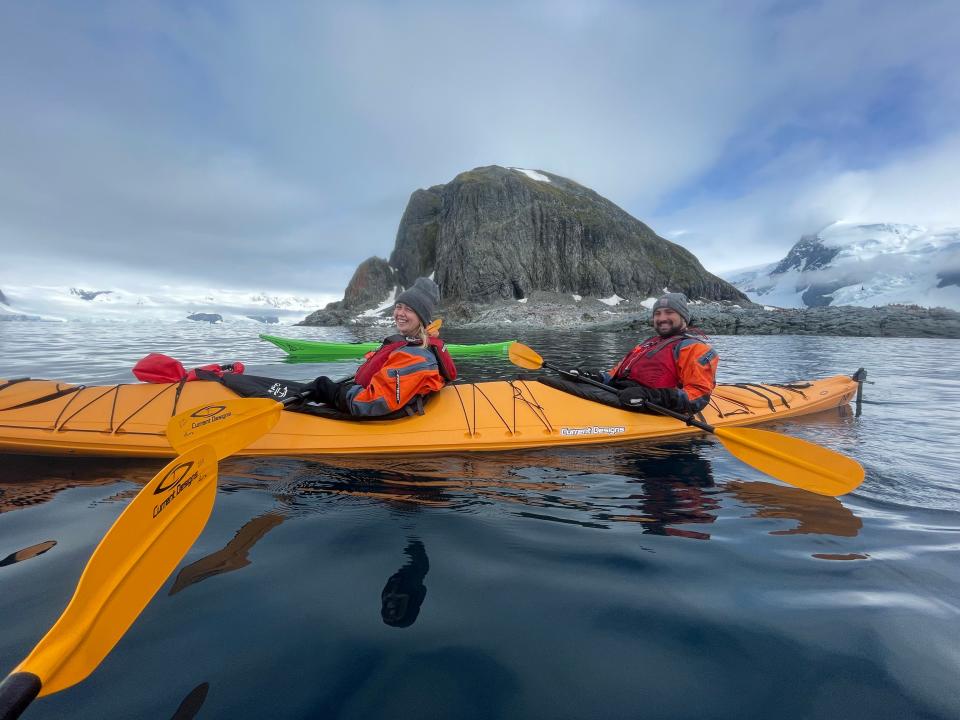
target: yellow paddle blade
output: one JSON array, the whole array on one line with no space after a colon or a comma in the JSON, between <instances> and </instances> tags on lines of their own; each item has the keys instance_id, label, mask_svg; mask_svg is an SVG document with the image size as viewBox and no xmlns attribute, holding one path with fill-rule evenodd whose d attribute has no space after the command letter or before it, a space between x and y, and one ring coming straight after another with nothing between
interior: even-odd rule
<instances>
[{"instance_id":1,"label":"yellow paddle blade","mask_svg":"<svg viewBox=\"0 0 960 720\"><path fill-rule=\"evenodd\" d=\"M508 357L513 364L526 369L536 370L541 368L544 363L543 358L535 351L529 347L519 342L514 342L510 344L508 351Z\"/></svg>"},{"instance_id":2,"label":"yellow paddle blade","mask_svg":"<svg viewBox=\"0 0 960 720\"><path fill-rule=\"evenodd\" d=\"M853 459L819 445L786 435L752 428L715 428L714 432L729 452L742 461L781 481L815 493L834 497L850 492L860 485L865 475L863 467Z\"/></svg>"},{"instance_id":3,"label":"yellow paddle blade","mask_svg":"<svg viewBox=\"0 0 960 720\"><path fill-rule=\"evenodd\" d=\"M433 337L437 337L442 326L443 321L441 318L437 318L428 325L425 329L428 336Z\"/></svg>"},{"instance_id":4,"label":"yellow paddle blade","mask_svg":"<svg viewBox=\"0 0 960 720\"><path fill-rule=\"evenodd\" d=\"M41 679L40 697L69 687L87 677L99 664L124 634L192 545L204 527L213 507L216 490L217 462L212 447L201 446L176 458L151 479L123 511L96 548L81 576L73 597L58 621L14 672L31 672Z\"/></svg>"},{"instance_id":5,"label":"yellow paddle blade","mask_svg":"<svg viewBox=\"0 0 960 720\"><path fill-rule=\"evenodd\" d=\"M212 446L218 461L244 448L268 432L279 421L283 405L272 399L231 399L215 402L180 413L168 422L166 434L171 445L179 454L203 444Z\"/></svg>"}]
</instances>

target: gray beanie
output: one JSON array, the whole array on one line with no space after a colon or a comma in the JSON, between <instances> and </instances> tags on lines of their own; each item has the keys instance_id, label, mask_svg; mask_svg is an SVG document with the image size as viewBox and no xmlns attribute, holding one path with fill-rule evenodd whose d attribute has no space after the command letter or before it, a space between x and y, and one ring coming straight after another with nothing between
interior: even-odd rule
<instances>
[{"instance_id":1,"label":"gray beanie","mask_svg":"<svg viewBox=\"0 0 960 720\"><path fill-rule=\"evenodd\" d=\"M685 295L681 293L666 293L657 299L652 309L652 314L659 308L666 308L671 309L678 313L683 319L685 323L689 323L690 319L690 312L687 303L687 299Z\"/></svg>"},{"instance_id":2,"label":"gray beanie","mask_svg":"<svg viewBox=\"0 0 960 720\"><path fill-rule=\"evenodd\" d=\"M419 318L425 328L434 318L435 307L440 298L439 289L435 282L427 277L419 277L411 287L405 290L397 296L395 303L403 303L412 309Z\"/></svg>"}]
</instances>

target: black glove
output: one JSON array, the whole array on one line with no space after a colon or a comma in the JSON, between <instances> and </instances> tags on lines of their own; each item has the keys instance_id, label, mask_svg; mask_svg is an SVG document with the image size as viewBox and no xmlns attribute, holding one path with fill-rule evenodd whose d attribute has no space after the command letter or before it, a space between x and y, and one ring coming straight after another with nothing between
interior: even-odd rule
<instances>
[{"instance_id":1,"label":"black glove","mask_svg":"<svg viewBox=\"0 0 960 720\"><path fill-rule=\"evenodd\" d=\"M570 371L570 373L576 375L598 382L604 382L604 374L599 371L583 367L578 367Z\"/></svg>"},{"instance_id":2,"label":"black glove","mask_svg":"<svg viewBox=\"0 0 960 720\"><path fill-rule=\"evenodd\" d=\"M646 401L671 410L676 404L679 398L676 390L671 388L656 389L638 385L621 390L618 396L620 404L627 409L642 410Z\"/></svg>"},{"instance_id":3,"label":"black glove","mask_svg":"<svg viewBox=\"0 0 960 720\"><path fill-rule=\"evenodd\" d=\"M307 399L313 402L327 404L332 406L336 406L336 401L342 386L325 376L321 376L305 386L304 390L308 392Z\"/></svg>"}]
</instances>

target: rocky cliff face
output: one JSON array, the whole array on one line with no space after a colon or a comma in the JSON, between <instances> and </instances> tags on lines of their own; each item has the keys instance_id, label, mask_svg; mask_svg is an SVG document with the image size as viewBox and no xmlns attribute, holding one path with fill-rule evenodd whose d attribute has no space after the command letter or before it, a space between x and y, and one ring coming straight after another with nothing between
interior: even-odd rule
<instances>
[{"instance_id":1,"label":"rocky cliff face","mask_svg":"<svg viewBox=\"0 0 960 720\"><path fill-rule=\"evenodd\" d=\"M397 281L397 274L387 261L376 257L371 257L361 263L348 284L343 300L330 303L324 308L309 315L301 324L306 325L331 326L348 324L359 312L377 307L393 294Z\"/></svg>"},{"instance_id":2,"label":"rocky cliff face","mask_svg":"<svg viewBox=\"0 0 960 720\"><path fill-rule=\"evenodd\" d=\"M818 235L804 235L791 249L785 258L778 263L770 272L771 276L783 275L792 271L812 276L818 271L827 270L840 251L839 247L827 247ZM812 282L801 294L801 298L807 307L825 307L831 305L832 293L841 288L853 284L856 279L845 275Z\"/></svg>"},{"instance_id":3,"label":"rocky cliff face","mask_svg":"<svg viewBox=\"0 0 960 720\"><path fill-rule=\"evenodd\" d=\"M691 298L746 301L745 296L727 282L707 272L689 251L660 237L648 227L593 191L554 174L490 166L459 174L451 183L415 193L399 228L396 248L390 260L405 287L418 275L434 271L443 299L478 301L526 297L535 290L598 297L648 297L660 294L664 288L685 293Z\"/></svg>"},{"instance_id":4,"label":"rocky cliff face","mask_svg":"<svg viewBox=\"0 0 960 720\"><path fill-rule=\"evenodd\" d=\"M428 276L437 269L437 247L440 230L440 219L443 209L443 185L438 185L426 190L417 190L412 194L399 225L395 247L390 256L389 263L396 270L399 283L404 287L410 287L418 276Z\"/></svg>"},{"instance_id":5,"label":"rocky cliff face","mask_svg":"<svg viewBox=\"0 0 960 720\"><path fill-rule=\"evenodd\" d=\"M400 221L395 246L388 263L373 257L361 264L351 281L344 299L308 317L303 324L344 323L350 311L370 309L383 302L394 285L409 287L418 276L433 276L440 287L443 304L458 302L487 303L503 299L523 299L538 291L598 298L645 298L658 295L665 289L686 293L691 299L749 301L737 288L706 271L689 251L658 236L647 226L595 192L568 179L549 173L492 166L461 173L449 183L414 192ZM370 292L353 292L361 285Z\"/></svg>"},{"instance_id":6,"label":"rocky cliff face","mask_svg":"<svg viewBox=\"0 0 960 720\"><path fill-rule=\"evenodd\" d=\"M344 306L351 308L375 306L383 301L385 296L393 289L396 283L395 272L385 260L375 257L371 257L359 265L346 289L343 302Z\"/></svg>"}]
</instances>

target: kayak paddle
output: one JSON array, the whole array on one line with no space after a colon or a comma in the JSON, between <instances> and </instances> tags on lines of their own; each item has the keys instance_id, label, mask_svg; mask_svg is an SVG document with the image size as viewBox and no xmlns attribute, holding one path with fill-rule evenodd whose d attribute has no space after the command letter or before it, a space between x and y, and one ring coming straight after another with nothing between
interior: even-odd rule
<instances>
[{"instance_id":1,"label":"kayak paddle","mask_svg":"<svg viewBox=\"0 0 960 720\"><path fill-rule=\"evenodd\" d=\"M283 406L303 398L298 394L281 403L268 399L239 399L205 405L176 415L168 423L166 434L180 454L144 486L107 532L89 560L67 609L33 651L0 685L0 720L16 719L35 697L47 695L72 686L87 677L113 648L199 536L212 510L216 492L217 462L267 433L279 419Z\"/></svg>"},{"instance_id":2,"label":"kayak paddle","mask_svg":"<svg viewBox=\"0 0 960 720\"><path fill-rule=\"evenodd\" d=\"M281 402L267 398L236 398L217 401L179 413L169 420L166 430L166 435L171 446L180 454L200 445L210 445L218 461L245 447L269 431L279 420L284 405L304 399L300 393L290 397Z\"/></svg>"},{"instance_id":3,"label":"kayak paddle","mask_svg":"<svg viewBox=\"0 0 960 720\"><path fill-rule=\"evenodd\" d=\"M192 545L204 527L212 510L216 493L217 461L213 448L201 444L171 461L142 488L113 524L94 551L81 576L73 596L60 618L27 656L0 685L0 720L16 719L35 697L54 693L82 681L97 667L124 634Z\"/></svg>"},{"instance_id":4,"label":"kayak paddle","mask_svg":"<svg viewBox=\"0 0 960 720\"><path fill-rule=\"evenodd\" d=\"M743 462L779 480L814 493L835 497L852 491L862 483L865 475L863 467L851 458L814 443L773 432L750 428L717 428L706 423L645 401L643 407L657 413L671 417L715 435L729 452ZM533 370L546 368L616 394L617 389L605 384L562 369L546 361L532 349L520 343L513 343L508 352L512 363L520 367Z\"/></svg>"}]
</instances>

